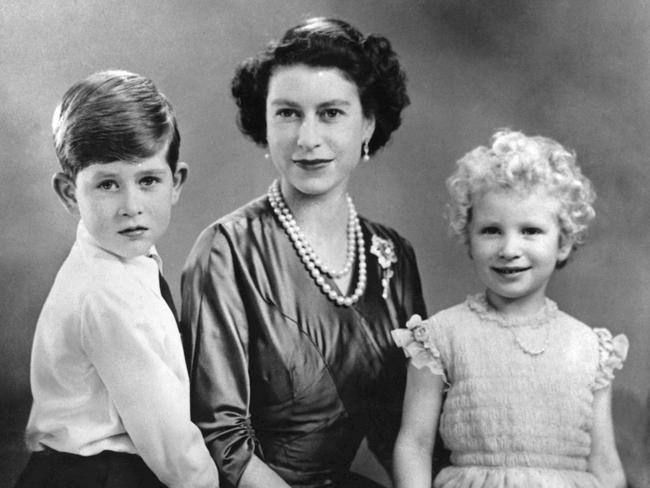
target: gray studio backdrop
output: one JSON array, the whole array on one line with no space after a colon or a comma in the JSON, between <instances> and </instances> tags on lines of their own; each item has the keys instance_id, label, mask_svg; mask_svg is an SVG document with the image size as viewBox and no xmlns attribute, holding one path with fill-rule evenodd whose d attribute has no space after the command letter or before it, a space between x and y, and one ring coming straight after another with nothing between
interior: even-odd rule
<instances>
[{"instance_id":1,"label":"gray studio backdrop","mask_svg":"<svg viewBox=\"0 0 650 488\"><path fill-rule=\"evenodd\" d=\"M597 218L586 245L554 279L549 293L563 309L588 323L628 334L631 341L630 357L615 381L614 410L617 438L631 486L648 487L648 395L650 384L650 83L650 11L646 1L575 0L535 2L517 1L439 0L384 1L230 0L185 2L165 0L124 1L11 1L0 3L0 273L0 436L0 485L9 486L27 457L21 439L29 405L29 357L31 340L39 309L74 237L75 223L58 203L50 187L50 175L57 170L49 130L52 109L69 84L99 69L124 68L152 77L175 105L182 133L181 155L191 166L191 174L169 231L159 246L165 260L165 272L178 299L179 274L186 255L199 231L213 220L265 191L274 174L262 151L238 133L228 85L236 63L293 24L310 15L335 15L348 19L364 31L383 33L392 40L409 75L412 104L405 112L403 126L383 153L358 168L352 187L357 208L362 214L393 226L413 243L418 257L428 309L432 312L459 302L467 293L479 290L464 249L448 237L443 216L444 182L456 159L504 126L549 136L576 150L584 169L598 189ZM366 455L357 462L380 479L387 479Z\"/></svg>"}]
</instances>

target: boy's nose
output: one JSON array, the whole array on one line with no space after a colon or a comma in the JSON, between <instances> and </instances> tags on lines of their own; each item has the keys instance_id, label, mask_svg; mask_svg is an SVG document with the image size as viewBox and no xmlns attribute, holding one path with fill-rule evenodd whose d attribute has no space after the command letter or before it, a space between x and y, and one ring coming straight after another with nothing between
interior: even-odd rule
<instances>
[{"instance_id":1,"label":"boy's nose","mask_svg":"<svg viewBox=\"0 0 650 488\"><path fill-rule=\"evenodd\" d=\"M310 150L316 147L320 144L320 137L318 124L314 117L310 116L306 116L303 120L299 128L297 144L301 149Z\"/></svg>"},{"instance_id":2,"label":"boy's nose","mask_svg":"<svg viewBox=\"0 0 650 488\"><path fill-rule=\"evenodd\" d=\"M134 189L126 189L124 192L124 196L121 209L120 210L120 214L128 217L138 215L143 212L143 208L141 199L138 191Z\"/></svg>"}]
</instances>

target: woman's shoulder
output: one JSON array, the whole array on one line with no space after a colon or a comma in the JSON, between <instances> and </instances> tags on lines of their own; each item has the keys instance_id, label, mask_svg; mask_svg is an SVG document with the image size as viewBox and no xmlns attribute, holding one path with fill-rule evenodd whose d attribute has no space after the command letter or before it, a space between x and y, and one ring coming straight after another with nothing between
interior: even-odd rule
<instances>
[{"instance_id":1,"label":"woman's shoulder","mask_svg":"<svg viewBox=\"0 0 650 488\"><path fill-rule=\"evenodd\" d=\"M408 241L395 230L391 227L369 219L366 217L360 215L359 218L362 224L371 234L376 235L382 238L388 238L397 241L401 243L404 242L408 243Z\"/></svg>"},{"instance_id":2,"label":"woman's shoulder","mask_svg":"<svg viewBox=\"0 0 650 488\"><path fill-rule=\"evenodd\" d=\"M265 226L267 221L273 219L272 211L265 196L260 196L235 210L215 220L201 231L194 243L186 261L186 267L207 260L211 255L224 253L227 248L236 246L238 242L248 242L252 240L250 234Z\"/></svg>"},{"instance_id":3,"label":"woman's shoulder","mask_svg":"<svg viewBox=\"0 0 650 488\"><path fill-rule=\"evenodd\" d=\"M272 218L272 212L265 196L260 196L231 212L221 217L214 221L202 230L196 241L196 245L202 244L205 245L215 240L221 235L235 235L247 232L253 222L262 220Z\"/></svg>"},{"instance_id":4,"label":"woman's shoulder","mask_svg":"<svg viewBox=\"0 0 650 488\"><path fill-rule=\"evenodd\" d=\"M412 245L409 241L393 228L388 226L368 219L360 215L361 226L366 229L370 237L369 245L373 254L388 252L392 249L398 256L404 254L412 257L415 253Z\"/></svg>"},{"instance_id":5,"label":"woman's shoulder","mask_svg":"<svg viewBox=\"0 0 650 488\"><path fill-rule=\"evenodd\" d=\"M252 200L233 211L219 218L210 224L203 232L210 231L213 233L220 231L233 232L240 232L248 227L250 222L266 218L272 217L272 212L266 196L262 195Z\"/></svg>"}]
</instances>

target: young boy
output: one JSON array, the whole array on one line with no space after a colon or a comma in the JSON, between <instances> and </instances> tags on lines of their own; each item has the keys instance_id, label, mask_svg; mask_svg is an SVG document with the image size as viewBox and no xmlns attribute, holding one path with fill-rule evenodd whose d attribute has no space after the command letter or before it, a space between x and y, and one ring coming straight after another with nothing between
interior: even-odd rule
<instances>
[{"instance_id":1,"label":"young boy","mask_svg":"<svg viewBox=\"0 0 650 488\"><path fill-rule=\"evenodd\" d=\"M167 487L217 488L218 474L198 428L190 422L189 382L175 316L160 290L168 291L159 273L161 262L154 245L168 227L172 206L177 202L188 171L186 163L178 162L180 138L171 105L150 80L126 71L108 71L93 74L69 88L53 116L53 131L56 153L63 170L52 178L55 192L68 211L79 218L76 241L58 274L37 322L31 360L31 386L34 400L26 431L27 445L33 452L17 487L113 487L126 488Z\"/></svg>"}]
</instances>

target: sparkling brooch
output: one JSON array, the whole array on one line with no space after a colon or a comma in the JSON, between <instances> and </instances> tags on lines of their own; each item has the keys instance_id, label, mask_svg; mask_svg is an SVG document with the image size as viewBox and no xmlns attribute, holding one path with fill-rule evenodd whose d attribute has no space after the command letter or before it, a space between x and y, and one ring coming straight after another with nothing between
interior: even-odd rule
<instances>
[{"instance_id":1,"label":"sparkling brooch","mask_svg":"<svg viewBox=\"0 0 650 488\"><path fill-rule=\"evenodd\" d=\"M381 238L373 234L371 243L370 252L376 256L382 269L382 288L383 286L382 296L384 299L388 299L389 284L391 279L394 274L392 267L392 264L397 262L397 258L393 242L388 239Z\"/></svg>"}]
</instances>

